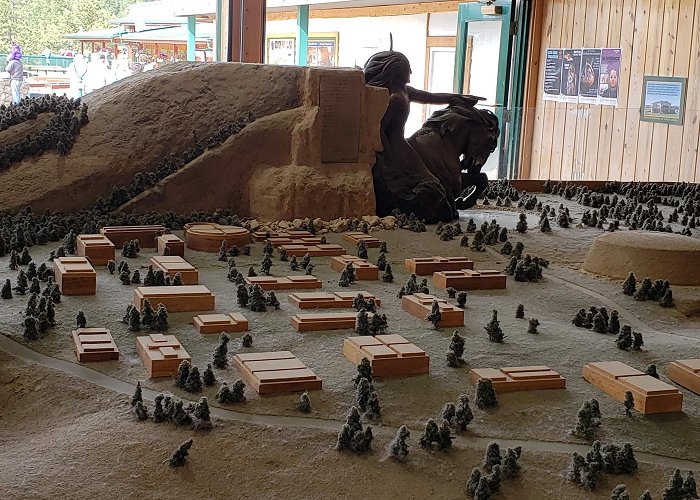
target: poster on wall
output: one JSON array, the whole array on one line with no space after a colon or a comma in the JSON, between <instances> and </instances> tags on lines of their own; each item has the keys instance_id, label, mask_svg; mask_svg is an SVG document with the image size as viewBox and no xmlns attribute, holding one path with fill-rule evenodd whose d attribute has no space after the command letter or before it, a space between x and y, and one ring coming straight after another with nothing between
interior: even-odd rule
<instances>
[{"instance_id":1,"label":"poster on wall","mask_svg":"<svg viewBox=\"0 0 700 500\"><path fill-rule=\"evenodd\" d=\"M547 49L546 54L544 81L544 88L543 99L546 101L558 101L561 93L561 81L562 59L562 49Z\"/></svg>"},{"instance_id":2,"label":"poster on wall","mask_svg":"<svg viewBox=\"0 0 700 500\"><path fill-rule=\"evenodd\" d=\"M622 50L619 48L604 48L601 50L600 63L599 104L606 105L617 106L618 102L619 82L620 77L621 59Z\"/></svg>"},{"instance_id":3,"label":"poster on wall","mask_svg":"<svg viewBox=\"0 0 700 500\"><path fill-rule=\"evenodd\" d=\"M686 78L645 76L643 83L643 99L641 109L641 120L644 121L677 125L683 125L684 117L686 86Z\"/></svg>"},{"instance_id":4,"label":"poster on wall","mask_svg":"<svg viewBox=\"0 0 700 500\"><path fill-rule=\"evenodd\" d=\"M563 49L561 77L561 92L560 101L568 103L578 103L579 76L580 74L582 50L573 48Z\"/></svg>"},{"instance_id":5,"label":"poster on wall","mask_svg":"<svg viewBox=\"0 0 700 500\"><path fill-rule=\"evenodd\" d=\"M599 85L601 58L601 49L583 48L582 52L579 83L579 103L586 104L598 104L599 100Z\"/></svg>"},{"instance_id":6,"label":"poster on wall","mask_svg":"<svg viewBox=\"0 0 700 500\"><path fill-rule=\"evenodd\" d=\"M267 39L267 54L266 63L268 64L283 65L295 65L296 46L296 42L295 38L283 37L271 37Z\"/></svg>"},{"instance_id":7,"label":"poster on wall","mask_svg":"<svg viewBox=\"0 0 700 500\"><path fill-rule=\"evenodd\" d=\"M307 66L328 67L333 67L337 66L337 39L329 39L312 38L308 40Z\"/></svg>"}]
</instances>

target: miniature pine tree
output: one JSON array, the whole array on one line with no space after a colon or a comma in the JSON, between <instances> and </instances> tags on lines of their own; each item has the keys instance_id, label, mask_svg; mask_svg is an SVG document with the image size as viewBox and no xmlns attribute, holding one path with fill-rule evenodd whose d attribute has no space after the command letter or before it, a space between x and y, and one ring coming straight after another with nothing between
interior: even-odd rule
<instances>
[{"instance_id":1,"label":"miniature pine tree","mask_svg":"<svg viewBox=\"0 0 700 500\"><path fill-rule=\"evenodd\" d=\"M632 342L632 350L636 351L640 351L642 348L644 344L642 334L639 332L633 331L632 334L633 337Z\"/></svg>"},{"instance_id":2,"label":"miniature pine tree","mask_svg":"<svg viewBox=\"0 0 700 500\"><path fill-rule=\"evenodd\" d=\"M256 312L265 312L266 310L265 296L263 290L261 286L256 284L251 287L250 298L249 306L251 311Z\"/></svg>"},{"instance_id":3,"label":"miniature pine tree","mask_svg":"<svg viewBox=\"0 0 700 500\"><path fill-rule=\"evenodd\" d=\"M178 371L176 377L176 386L180 387L185 388L190 372L190 364L187 360L183 360L178 367Z\"/></svg>"},{"instance_id":4,"label":"miniature pine tree","mask_svg":"<svg viewBox=\"0 0 700 500\"><path fill-rule=\"evenodd\" d=\"M456 298L457 290L452 287L448 287L446 290L446 292L448 296L448 298Z\"/></svg>"},{"instance_id":5,"label":"miniature pine tree","mask_svg":"<svg viewBox=\"0 0 700 500\"><path fill-rule=\"evenodd\" d=\"M34 262L30 262L27 269L26 274L28 279L33 279L34 277L38 277L37 274L37 270L36 265Z\"/></svg>"},{"instance_id":6,"label":"miniature pine tree","mask_svg":"<svg viewBox=\"0 0 700 500\"><path fill-rule=\"evenodd\" d=\"M345 269L348 279L350 283L354 283L356 280L356 276L355 269L352 263L353 262L347 262Z\"/></svg>"},{"instance_id":7,"label":"miniature pine tree","mask_svg":"<svg viewBox=\"0 0 700 500\"><path fill-rule=\"evenodd\" d=\"M360 259L368 259L368 253L366 244L364 240L360 240L357 246L357 254Z\"/></svg>"},{"instance_id":8,"label":"miniature pine tree","mask_svg":"<svg viewBox=\"0 0 700 500\"><path fill-rule=\"evenodd\" d=\"M465 308L467 299L467 295L466 292L459 292L457 295L457 306L461 308Z\"/></svg>"},{"instance_id":9,"label":"miniature pine tree","mask_svg":"<svg viewBox=\"0 0 700 500\"><path fill-rule=\"evenodd\" d=\"M645 372L646 374L651 376L657 379L661 379L657 371L656 365L655 364L651 364L646 367Z\"/></svg>"},{"instance_id":10,"label":"miniature pine tree","mask_svg":"<svg viewBox=\"0 0 700 500\"><path fill-rule=\"evenodd\" d=\"M460 247L465 247L463 248L469 247L469 239L467 235L465 233L460 240Z\"/></svg>"},{"instance_id":11,"label":"miniature pine tree","mask_svg":"<svg viewBox=\"0 0 700 500\"><path fill-rule=\"evenodd\" d=\"M227 358L228 350L227 345L231 338L223 332L219 338L219 344L215 350L213 354L213 366L219 369L225 369L228 365L228 356Z\"/></svg>"},{"instance_id":12,"label":"miniature pine tree","mask_svg":"<svg viewBox=\"0 0 700 500\"><path fill-rule=\"evenodd\" d=\"M551 228L548 217L543 217L539 225L540 231L543 232L547 232L547 233L552 231Z\"/></svg>"},{"instance_id":13,"label":"miniature pine tree","mask_svg":"<svg viewBox=\"0 0 700 500\"><path fill-rule=\"evenodd\" d=\"M0 293L0 297L3 299L12 299L12 290L11 283L10 279L6 279L5 283L4 284Z\"/></svg>"},{"instance_id":14,"label":"miniature pine tree","mask_svg":"<svg viewBox=\"0 0 700 500\"><path fill-rule=\"evenodd\" d=\"M76 318L76 322L77 328L86 328L87 324L87 321L83 311L78 311Z\"/></svg>"},{"instance_id":15,"label":"miniature pine tree","mask_svg":"<svg viewBox=\"0 0 700 500\"><path fill-rule=\"evenodd\" d=\"M252 336L248 333L247 333L242 336L241 341L241 346L244 348L251 348L253 344L253 340Z\"/></svg>"},{"instance_id":16,"label":"miniature pine tree","mask_svg":"<svg viewBox=\"0 0 700 500\"><path fill-rule=\"evenodd\" d=\"M593 317L592 324L592 331L599 333L606 333L608 330L608 326L604 317L601 312L597 312Z\"/></svg>"},{"instance_id":17,"label":"miniature pine tree","mask_svg":"<svg viewBox=\"0 0 700 500\"><path fill-rule=\"evenodd\" d=\"M29 276L21 269L17 277L17 283L15 287L14 286L14 291L19 295L24 295L29 288L28 277ZM34 284L34 279L39 279L35 277L35 278L32 278L32 284ZM11 299L11 293L10 296Z\"/></svg>"},{"instance_id":18,"label":"miniature pine tree","mask_svg":"<svg viewBox=\"0 0 700 500\"><path fill-rule=\"evenodd\" d=\"M131 278L128 272L124 271L123 270L120 274L119 278L121 282L123 285L127 285L131 284Z\"/></svg>"},{"instance_id":19,"label":"miniature pine tree","mask_svg":"<svg viewBox=\"0 0 700 500\"><path fill-rule=\"evenodd\" d=\"M454 353L458 360L462 362L462 358L464 351L465 339L459 334L458 330L455 330L452 335L449 347L449 351Z\"/></svg>"},{"instance_id":20,"label":"miniature pine tree","mask_svg":"<svg viewBox=\"0 0 700 500\"><path fill-rule=\"evenodd\" d=\"M611 311L609 319L608 318L607 332L612 334L616 334L620 332L619 314L617 310Z\"/></svg>"},{"instance_id":21,"label":"miniature pine tree","mask_svg":"<svg viewBox=\"0 0 700 500\"><path fill-rule=\"evenodd\" d=\"M257 275L257 274L252 266L250 266L248 272L247 276L250 277L256 277Z\"/></svg>"},{"instance_id":22,"label":"miniature pine tree","mask_svg":"<svg viewBox=\"0 0 700 500\"><path fill-rule=\"evenodd\" d=\"M476 491L479 486L482 474L478 468L473 468L467 481L465 490L468 497L475 497ZM487 488L487 483L485 483ZM490 497L490 491L489 494Z\"/></svg>"},{"instance_id":23,"label":"miniature pine tree","mask_svg":"<svg viewBox=\"0 0 700 500\"><path fill-rule=\"evenodd\" d=\"M343 269L343 270L340 275L338 283L338 286L343 287L348 287L350 283L349 277L347 271L347 269Z\"/></svg>"},{"instance_id":24,"label":"miniature pine tree","mask_svg":"<svg viewBox=\"0 0 700 500\"><path fill-rule=\"evenodd\" d=\"M216 380L211 364L207 364L207 368L205 370L202 375L202 380L203 384L207 386L211 386L215 384Z\"/></svg>"},{"instance_id":25,"label":"miniature pine tree","mask_svg":"<svg viewBox=\"0 0 700 500\"><path fill-rule=\"evenodd\" d=\"M370 397L371 389L369 381L365 378L361 378L356 388L356 401L359 408L364 413L367 409L367 403Z\"/></svg>"},{"instance_id":26,"label":"miniature pine tree","mask_svg":"<svg viewBox=\"0 0 700 500\"><path fill-rule=\"evenodd\" d=\"M29 288L29 293L33 293L40 294L41 292L41 287L38 278L34 278Z\"/></svg>"},{"instance_id":27,"label":"miniature pine tree","mask_svg":"<svg viewBox=\"0 0 700 500\"><path fill-rule=\"evenodd\" d=\"M25 318L23 323L24 327L23 335L26 340L36 340L39 338L38 323L37 319L31 316Z\"/></svg>"},{"instance_id":28,"label":"miniature pine tree","mask_svg":"<svg viewBox=\"0 0 700 500\"><path fill-rule=\"evenodd\" d=\"M177 272L174 276L171 283L172 286L183 286L184 284L182 280L182 276L181 273Z\"/></svg>"},{"instance_id":29,"label":"miniature pine tree","mask_svg":"<svg viewBox=\"0 0 700 500\"><path fill-rule=\"evenodd\" d=\"M497 310L492 310L492 318L485 328L489 338L489 342L495 342L499 343L503 342L504 336L499 323L497 315Z\"/></svg>"},{"instance_id":30,"label":"miniature pine tree","mask_svg":"<svg viewBox=\"0 0 700 500\"><path fill-rule=\"evenodd\" d=\"M673 307L674 303L673 296L671 288L668 288L665 292L662 298L658 302L661 307Z\"/></svg>"},{"instance_id":31,"label":"miniature pine tree","mask_svg":"<svg viewBox=\"0 0 700 500\"><path fill-rule=\"evenodd\" d=\"M636 293L636 278L633 272L630 272L625 280L622 285L624 295L632 296Z\"/></svg>"},{"instance_id":32,"label":"miniature pine tree","mask_svg":"<svg viewBox=\"0 0 700 500\"><path fill-rule=\"evenodd\" d=\"M386 267L387 263L386 257L384 253L380 253L377 260L377 267L380 271L384 271Z\"/></svg>"},{"instance_id":33,"label":"miniature pine tree","mask_svg":"<svg viewBox=\"0 0 700 500\"><path fill-rule=\"evenodd\" d=\"M468 395L462 394L464 395L460 395L457 403L455 407L455 425L458 431L465 431L468 425L474 418L472 411L469 405Z\"/></svg>"},{"instance_id":34,"label":"miniature pine tree","mask_svg":"<svg viewBox=\"0 0 700 500\"><path fill-rule=\"evenodd\" d=\"M131 278L131 283L134 284L141 284L141 279L140 272L137 268L134 272L132 277Z\"/></svg>"},{"instance_id":35,"label":"miniature pine tree","mask_svg":"<svg viewBox=\"0 0 700 500\"><path fill-rule=\"evenodd\" d=\"M10 254L9 269L12 270L17 270L19 265L19 256L16 251L17 250L12 250Z\"/></svg>"},{"instance_id":36,"label":"miniature pine tree","mask_svg":"<svg viewBox=\"0 0 700 500\"><path fill-rule=\"evenodd\" d=\"M143 403L142 394L142 389L140 383L141 382L137 382L137 387L136 385L135 391L132 397L130 405L133 407L134 406L139 402Z\"/></svg>"},{"instance_id":37,"label":"miniature pine tree","mask_svg":"<svg viewBox=\"0 0 700 500\"><path fill-rule=\"evenodd\" d=\"M177 449L169 460L168 463L170 467L177 467L184 466L190 449L193 443L193 439L190 439L184 443Z\"/></svg>"},{"instance_id":38,"label":"miniature pine tree","mask_svg":"<svg viewBox=\"0 0 700 500\"><path fill-rule=\"evenodd\" d=\"M501 470L502 474L505 479L516 479L522 466L518 465L518 460L520 456L514 449L508 448L506 455L503 461Z\"/></svg>"},{"instance_id":39,"label":"miniature pine tree","mask_svg":"<svg viewBox=\"0 0 700 500\"><path fill-rule=\"evenodd\" d=\"M245 387L245 383L241 379L237 379L234 383L230 390L232 401L230 402L237 403L246 403L246 398L244 393Z\"/></svg>"},{"instance_id":40,"label":"miniature pine tree","mask_svg":"<svg viewBox=\"0 0 700 500\"><path fill-rule=\"evenodd\" d=\"M664 489L662 496L663 500L681 500L685 498L684 494L683 483L683 479L679 469L675 469L675 470L670 479L668 487Z\"/></svg>"},{"instance_id":41,"label":"miniature pine tree","mask_svg":"<svg viewBox=\"0 0 700 500\"><path fill-rule=\"evenodd\" d=\"M139 421L144 421L148 419L149 415L147 410L142 401L138 401L136 404L132 406L132 410L135 415Z\"/></svg>"},{"instance_id":42,"label":"miniature pine tree","mask_svg":"<svg viewBox=\"0 0 700 500\"><path fill-rule=\"evenodd\" d=\"M442 313L441 315L439 304L437 300L434 300L432 305L431 312L426 318L426 320L433 324L434 328L437 329L442 318Z\"/></svg>"},{"instance_id":43,"label":"miniature pine tree","mask_svg":"<svg viewBox=\"0 0 700 500\"><path fill-rule=\"evenodd\" d=\"M503 255L510 255L512 252L513 247L510 241L506 241L502 247L501 246L500 253Z\"/></svg>"},{"instance_id":44,"label":"miniature pine tree","mask_svg":"<svg viewBox=\"0 0 700 500\"><path fill-rule=\"evenodd\" d=\"M596 412L591 403L591 401L585 401L578 413L578 420L576 425L572 432L576 436L589 439L593 435L596 425Z\"/></svg>"},{"instance_id":45,"label":"miniature pine tree","mask_svg":"<svg viewBox=\"0 0 700 500\"><path fill-rule=\"evenodd\" d=\"M163 270L159 270L155 271L155 286L165 286L166 284L166 278L165 274Z\"/></svg>"},{"instance_id":46,"label":"miniature pine tree","mask_svg":"<svg viewBox=\"0 0 700 500\"><path fill-rule=\"evenodd\" d=\"M641 286L635 293L633 297L636 300L640 301L649 300L651 295L651 291L653 284L651 280L647 277L645 277L642 282Z\"/></svg>"},{"instance_id":47,"label":"miniature pine tree","mask_svg":"<svg viewBox=\"0 0 700 500\"><path fill-rule=\"evenodd\" d=\"M159 423L167 421L168 417L163 406L164 395L161 393L156 396L154 400L154 409L153 418L155 423Z\"/></svg>"},{"instance_id":48,"label":"miniature pine tree","mask_svg":"<svg viewBox=\"0 0 700 500\"><path fill-rule=\"evenodd\" d=\"M632 416L631 410L634 408L634 400L633 395L631 391L625 391L625 394L624 405L627 416Z\"/></svg>"},{"instance_id":49,"label":"miniature pine tree","mask_svg":"<svg viewBox=\"0 0 700 500\"><path fill-rule=\"evenodd\" d=\"M380 241L379 252L381 253L385 253L383 254L389 253L387 247L387 242L383 241L381 243Z\"/></svg>"},{"instance_id":50,"label":"miniature pine tree","mask_svg":"<svg viewBox=\"0 0 700 500\"><path fill-rule=\"evenodd\" d=\"M475 397L476 403L479 408L486 408L495 406L497 402L496 394L491 379L479 379L477 383L476 393Z\"/></svg>"},{"instance_id":51,"label":"miniature pine tree","mask_svg":"<svg viewBox=\"0 0 700 500\"><path fill-rule=\"evenodd\" d=\"M281 248L279 253L280 261L285 262L289 261L289 258L287 252L284 248Z\"/></svg>"},{"instance_id":52,"label":"miniature pine tree","mask_svg":"<svg viewBox=\"0 0 700 500\"><path fill-rule=\"evenodd\" d=\"M246 286L240 283L237 288L237 301L239 306L244 307L248 306L250 300L248 290Z\"/></svg>"},{"instance_id":53,"label":"miniature pine tree","mask_svg":"<svg viewBox=\"0 0 700 500\"><path fill-rule=\"evenodd\" d=\"M612 500L630 500L629 492L628 492L625 484L620 484L615 487L611 493L610 498Z\"/></svg>"},{"instance_id":54,"label":"miniature pine tree","mask_svg":"<svg viewBox=\"0 0 700 500\"><path fill-rule=\"evenodd\" d=\"M311 258L309 254L307 252L302 258L300 265L303 269L307 269L305 268L310 264Z\"/></svg>"},{"instance_id":55,"label":"miniature pine tree","mask_svg":"<svg viewBox=\"0 0 700 500\"><path fill-rule=\"evenodd\" d=\"M683 493L686 498L690 499L694 499L698 498L697 485L692 471L688 471L685 478L683 485Z\"/></svg>"},{"instance_id":56,"label":"miniature pine tree","mask_svg":"<svg viewBox=\"0 0 700 500\"><path fill-rule=\"evenodd\" d=\"M519 319L523 319L525 316L524 306L521 304L519 304L516 309L515 318Z\"/></svg>"},{"instance_id":57,"label":"miniature pine tree","mask_svg":"<svg viewBox=\"0 0 700 500\"><path fill-rule=\"evenodd\" d=\"M168 314L167 309L164 304L160 303L156 312L154 320L151 322L150 326L151 330L160 331L165 331L168 327Z\"/></svg>"},{"instance_id":58,"label":"miniature pine tree","mask_svg":"<svg viewBox=\"0 0 700 500\"><path fill-rule=\"evenodd\" d=\"M441 419L447 421L451 425L453 425L453 421L455 417L456 413L456 408L454 403L448 402L443 408L441 414Z\"/></svg>"},{"instance_id":59,"label":"miniature pine tree","mask_svg":"<svg viewBox=\"0 0 700 500\"><path fill-rule=\"evenodd\" d=\"M521 233L525 233L527 231L528 227L527 221L527 217L525 213L521 213L519 216L519 220L517 224L516 225L516 230Z\"/></svg>"},{"instance_id":60,"label":"miniature pine tree","mask_svg":"<svg viewBox=\"0 0 700 500\"><path fill-rule=\"evenodd\" d=\"M306 390L300 397L298 401L297 401L295 405L298 410L304 413L309 413L311 410L311 406L310 399Z\"/></svg>"},{"instance_id":61,"label":"miniature pine tree","mask_svg":"<svg viewBox=\"0 0 700 500\"><path fill-rule=\"evenodd\" d=\"M392 273L392 269L390 263L387 262L384 272L382 276L382 281L386 283L390 283L394 281L394 277Z\"/></svg>"},{"instance_id":62,"label":"miniature pine tree","mask_svg":"<svg viewBox=\"0 0 700 500\"><path fill-rule=\"evenodd\" d=\"M404 424L398 430L396 435L390 444L390 457L400 462L405 462L409 451L407 441L410 436L410 432Z\"/></svg>"},{"instance_id":63,"label":"miniature pine tree","mask_svg":"<svg viewBox=\"0 0 700 500\"><path fill-rule=\"evenodd\" d=\"M141 319L143 325L150 328L153 323L154 323L156 318L156 314L150 303L149 299L144 299L143 305L143 309Z\"/></svg>"},{"instance_id":64,"label":"miniature pine tree","mask_svg":"<svg viewBox=\"0 0 700 500\"><path fill-rule=\"evenodd\" d=\"M431 448L435 445L440 449L446 449L442 447L442 441L440 433L440 429L434 419L431 418L427 421L423 435L420 437L419 441L420 445L427 448Z\"/></svg>"},{"instance_id":65,"label":"miniature pine tree","mask_svg":"<svg viewBox=\"0 0 700 500\"><path fill-rule=\"evenodd\" d=\"M363 307L358 313L356 320L355 329L357 334L363 336L370 335L370 327L368 315L365 309Z\"/></svg>"},{"instance_id":66,"label":"miniature pine tree","mask_svg":"<svg viewBox=\"0 0 700 500\"><path fill-rule=\"evenodd\" d=\"M128 323L128 327L129 331L139 331L141 327L141 318L138 309L133 307L128 310L129 318Z\"/></svg>"},{"instance_id":67,"label":"miniature pine tree","mask_svg":"<svg viewBox=\"0 0 700 500\"><path fill-rule=\"evenodd\" d=\"M649 490L645 490L639 498L638 500L653 500L653 498Z\"/></svg>"},{"instance_id":68,"label":"miniature pine tree","mask_svg":"<svg viewBox=\"0 0 700 500\"><path fill-rule=\"evenodd\" d=\"M628 325L624 325L615 341L618 348L622 350L628 350L632 347L633 343L633 339L631 327Z\"/></svg>"},{"instance_id":69,"label":"miniature pine tree","mask_svg":"<svg viewBox=\"0 0 700 500\"><path fill-rule=\"evenodd\" d=\"M529 320L529 324L528 328L527 333L532 334L538 334L537 327L539 326L539 322L538 320L534 318L530 318Z\"/></svg>"},{"instance_id":70,"label":"miniature pine tree","mask_svg":"<svg viewBox=\"0 0 700 500\"><path fill-rule=\"evenodd\" d=\"M110 274L111 275L113 275L116 269L116 265L115 261L110 259L107 263L107 267Z\"/></svg>"},{"instance_id":71,"label":"miniature pine tree","mask_svg":"<svg viewBox=\"0 0 700 500\"><path fill-rule=\"evenodd\" d=\"M370 322L369 329L369 334L373 336L384 333L388 327L387 318L385 314L379 315L376 311L376 306L375 306L375 311Z\"/></svg>"},{"instance_id":72,"label":"miniature pine tree","mask_svg":"<svg viewBox=\"0 0 700 500\"><path fill-rule=\"evenodd\" d=\"M210 412L208 404L208 401L206 397L201 397L194 407L193 414L195 421L193 427L196 430L202 430L211 429L212 426Z\"/></svg>"},{"instance_id":73,"label":"miniature pine tree","mask_svg":"<svg viewBox=\"0 0 700 500\"><path fill-rule=\"evenodd\" d=\"M220 261L226 262L227 260L227 254L226 241L222 240L218 253L218 255L217 259Z\"/></svg>"},{"instance_id":74,"label":"miniature pine tree","mask_svg":"<svg viewBox=\"0 0 700 500\"><path fill-rule=\"evenodd\" d=\"M360 362L357 366L357 376L353 380L354 384L357 386L362 378L365 378L371 385L372 381L372 370L370 362L367 358L363 357Z\"/></svg>"},{"instance_id":75,"label":"miniature pine tree","mask_svg":"<svg viewBox=\"0 0 700 500\"><path fill-rule=\"evenodd\" d=\"M277 310L281 309L280 308L280 303L275 294L274 291L270 291L267 295L266 300L266 305L273 307Z\"/></svg>"},{"instance_id":76,"label":"miniature pine tree","mask_svg":"<svg viewBox=\"0 0 700 500\"><path fill-rule=\"evenodd\" d=\"M491 472L494 465L501 465L502 461L499 444L496 442L491 442L488 446L483 460L482 462L482 466L487 472Z\"/></svg>"},{"instance_id":77,"label":"miniature pine tree","mask_svg":"<svg viewBox=\"0 0 700 500\"><path fill-rule=\"evenodd\" d=\"M295 271L299 269L299 264L296 258L297 257L293 255L290 261L290 269L293 271Z\"/></svg>"},{"instance_id":78,"label":"miniature pine tree","mask_svg":"<svg viewBox=\"0 0 700 500\"><path fill-rule=\"evenodd\" d=\"M493 466L491 474L487 478L489 486L489 490L493 493L499 491L501 488L501 484L503 476L502 475L501 466L497 464Z\"/></svg>"},{"instance_id":79,"label":"miniature pine tree","mask_svg":"<svg viewBox=\"0 0 700 500\"><path fill-rule=\"evenodd\" d=\"M28 265L32 260L32 258L29 253L27 248L26 245L23 249L19 258L19 264L22 266Z\"/></svg>"}]
</instances>

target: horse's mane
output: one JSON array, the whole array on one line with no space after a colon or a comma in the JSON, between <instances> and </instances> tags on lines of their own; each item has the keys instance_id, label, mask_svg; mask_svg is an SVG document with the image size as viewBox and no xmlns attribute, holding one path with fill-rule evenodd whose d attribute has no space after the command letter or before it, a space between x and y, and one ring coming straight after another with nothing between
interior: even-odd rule
<instances>
[{"instance_id":1,"label":"horse's mane","mask_svg":"<svg viewBox=\"0 0 700 500\"><path fill-rule=\"evenodd\" d=\"M467 107L451 105L436 111L426 121L416 134L417 136L425 133L436 132L443 136L466 123L473 123L483 126L488 130L498 130L499 126L498 118L489 110L471 107Z\"/></svg>"}]
</instances>

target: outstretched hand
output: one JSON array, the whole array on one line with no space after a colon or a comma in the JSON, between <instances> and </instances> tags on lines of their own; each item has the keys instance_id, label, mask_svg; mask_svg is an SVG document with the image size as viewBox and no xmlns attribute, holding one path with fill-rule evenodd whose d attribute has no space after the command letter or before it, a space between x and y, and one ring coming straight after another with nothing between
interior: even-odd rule
<instances>
[{"instance_id":1,"label":"outstretched hand","mask_svg":"<svg viewBox=\"0 0 700 500\"><path fill-rule=\"evenodd\" d=\"M477 96L456 94L451 97L449 105L458 106L469 108L472 108L480 101L486 100L484 99L486 98Z\"/></svg>"}]
</instances>

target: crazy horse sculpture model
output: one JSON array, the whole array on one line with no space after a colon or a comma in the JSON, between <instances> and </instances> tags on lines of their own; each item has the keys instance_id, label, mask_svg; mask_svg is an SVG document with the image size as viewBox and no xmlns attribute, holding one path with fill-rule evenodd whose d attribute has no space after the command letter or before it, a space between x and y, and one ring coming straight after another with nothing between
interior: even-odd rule
<instances>
[{"instance_id":1,"label":"crazy horse sculpture model","mask_svg":"<svg viewBox=\"0 0 700 500\"><path fill-rule=\"evenodd\" d=\"M367 62L364 69L366 84L386 88L390 94L388 106L381 123L382 152L378 154L373 170L373 177L378 216L384 216L397 209L404 213L412 213L430 223L453 220L457 215L455 201L463 190L463 179L477 186L477 192L485 189L486 180L480 169L496 147L499 134L498 120L490 111L474 108L475 104L483 98L466 95L425 92L408 86L411 72L409 60L401 53L392 50L375 54ZM433 104L448 104L447 108L435 112L425 123L422 128L407 140L403 137L410 108L410 102Z\"/></svg>"}]
</instances>

